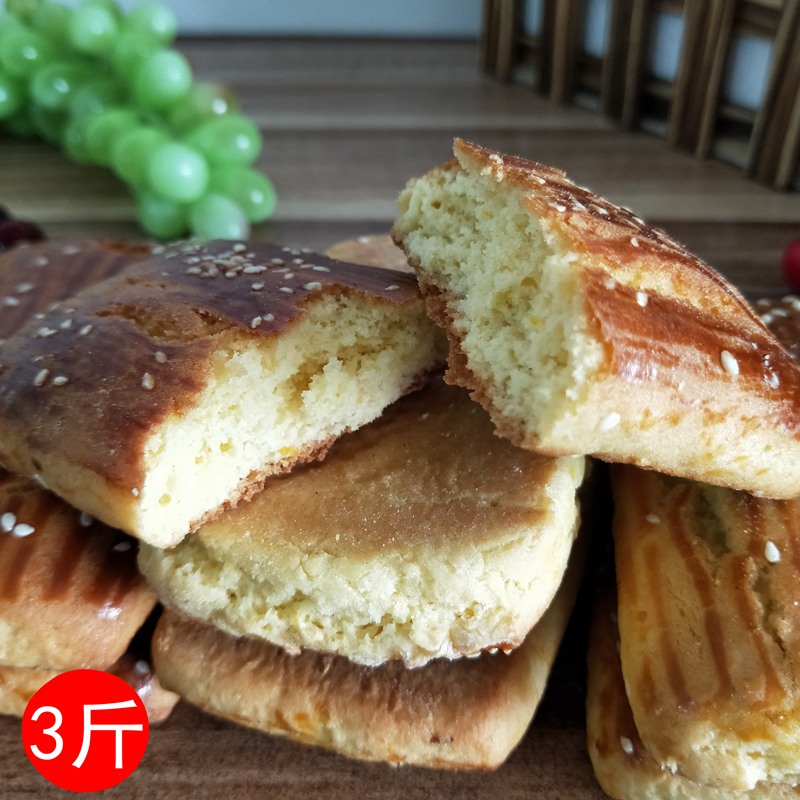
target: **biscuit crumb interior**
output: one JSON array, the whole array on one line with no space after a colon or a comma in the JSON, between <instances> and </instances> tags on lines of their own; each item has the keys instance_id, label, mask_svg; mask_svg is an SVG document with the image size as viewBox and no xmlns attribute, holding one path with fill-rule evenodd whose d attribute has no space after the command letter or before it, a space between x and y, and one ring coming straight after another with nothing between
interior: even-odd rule
<instances>
[{"instance_id":1,"label":"biscuit crumb interior","mask_svg":"<svg viewBox=\"0 0 800 800\"><path fill-rule=\"evenodd\" d=\"M494 405L503 409L504 416L524 420L526 440L575 407L585 396L587 384L603 359L602 347L589 333L577 254L572 252L527 209L525 193L503 181L470 174L454 166L436 171L410 184L401 196L395 232L400 235L412 265L422 265L419 279L424 288L428 275L432 283L449 287L445 298L461 345L473 373L490 377L495 392Z\"/></svg>"},{"instance_id":2,"label":"biscuit crumb interior","mask_svg":"<svg viewBox=\"0 0 800 800\"><path fill-rule=\"evenodd\" d=\"M139 493L138 512L142 528L152 533L147 540L169 547L184 536L186 519L199 521L208 508L219 508L237 498L245 485L313 456L343 432L366 424L413 385L420 375L437 364L441 342L434 327L426 322L419 306L395 309L372 305L344 296L325 296L279 337L232 338L214 354L207 385L190 410L175 414L148 439L144 455L146 481ZM186 471L175 468L185 463Z\"/></svg>"}]
</instances>

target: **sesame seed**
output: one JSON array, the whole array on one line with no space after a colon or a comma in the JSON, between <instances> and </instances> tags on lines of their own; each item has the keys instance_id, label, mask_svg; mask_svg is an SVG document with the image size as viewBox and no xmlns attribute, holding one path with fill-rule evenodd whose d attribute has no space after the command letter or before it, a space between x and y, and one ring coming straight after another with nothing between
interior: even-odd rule
<instances>
[{"instance_id":1,"label":"sesame seed","mask_svg":"<svg viewBox=\"0 0 800 800\"><path fill-rule=\"evenodd\" d=\"M42 368L37 374L34 379L33 384L38 387L43 386L49 375L50 370L46 368Z\"/></svg>"},{"instance_id":2,"label":"sesame seed","mask_svg":"<svg viewBox=\"0 0 800 800\"><path fill-rule=\"evenodd\" d=\"M34 527L26 523L17 523L13 528L10 535L20 538L26 537L34 533L35 529Z\"/></svg>"},{"instance_id":3,"label":"sesame seed","mask_svg":"<svg viewBox=\"0 0 800 800\"><path fill-rule=\"evenodd\" d=\"M17 298L12 296L8 296L4 298L4 305L11 307L15 307L20 305L20 300Z\"/></svg>"},{"instance_id":4,"label":"sesame seed","mask_svg":"<svg viewBox=\"0 0 800 800\"><path fill-rule=\"evenodd\" d=\"M564 205L559 203L548 203L549 206L559 212L565 212L568 208Z\"/></svg>"},{"instance_id":5,"label":"sesame seed","mask_svg":"<svg viewBox=\"0 0 800 800\"><path fill-rule=\"evenodd\" d=\"M260 265L248 265L244 267L243 272L245 274L259 274L267 270L266 266Z\"/></svg>"},{"instance_id":6,"label":"sesame seed","mask_svg":"<svg viewBox=\"0 0 800 800\"><path fill-rule=\"evenodd\" d=\"M160 350L155 352L154 356L156 361L157 362L162 364L167 362L168 360L167 356L164 352Z\"/></svg>"},{"instance_id":7,"label":"sesame seed","mask_svg":"<svg viewBox=\"0 0 800 800\"><path fill-rule=\"evenodd\" d=\"M254 329L260 325L263 320L264 319L260 316L256 316L251 320L250 325L250 327Z\"/></svg>"},{"instance_id":8,"label":"sesame seed","mask_svg":"<svg viewBox=\"0 0 800 800\"><path fill-rule=\"evenodd\" d=\"M268 322L272 322L276 319L273 313L268 313L264 315L263 316L263 321Z\"/></svg>"},{"instance_id":9,"label":"sesame seed","mask_svg":"<svg viewBox=\"0 0 800 800\"><path fill-rule=\"evenodd\" d=\"M771 324L774 320L774 318L772 314L768 312L760 316L763 323L767 325Z\"/></svg>"},{"instance_id":10,"label":"sesame seed","mask_svg":"<svg viewBox=\"0 0 800 800\"><path fill-rule=\"evenodd\" d=\"M603 207L601 206L597 206L595 207L598 212L599 213L604 216L608 216L609 212Z\"/></svg>"},{"instance_id":11,"label":"sesame seed","mask_svg":"<svg viewBox=\"0 0 800 800\"><path fill-rule=\"evenodd\" d=\"M312 267L313 270L319 272L330 272L330 269L327 267L319 265L316 265Z\"/></svg>"},{"instance_id":12,"label":"sesame seed","mask_svg":"<svg viewBox=\"0 0 800 800\"><path fill-rule=\"evenodd\" d=\"M142 387L147 390L152 390L155 385L155 381L153 376L149 372L145 372L142 376L141 383Z\"/></svg>"},{"instance_id":13,"label":"sesame seed","mask_svg":"<svg viewBox=\"0 0 800 800\"><path fill-rule=\"evenodd\" d=\"M631 245L636 248L639 248L640 246L638 238L636 236L632 236L630 240Z\"/></svg>"},{"instance_id":14,"label":"sesame seed","mask_svg":"<svg viewBox=\"0 0 800 800\"><path fill-rule=\"evenodd\" d=\"M82 327L79 331L79 335L83 336L88 334L89 333L90 333L93 328L93 324L87 324Z\"/></svg>"},{"instance_id":15,"label":"sesame seed","mask_svg":"<svg viewBox=\"0 0 800 800\"><path fill-rule=\"evenodd\" d=\"M279 291L289 294L293 294L293 289L289 287L284 286L279 288Z\"/></svg>"},{"instance_id":16,"label":"sesame seed","mask_svg":"<svg viewBox=\"0 0 800 800\"><path fill-rule=\"evenodd\" d=\"M648 303L649 298L646 292L638 291L636 295L637 304L642 307L646 307Z\"/></svg>"},{"instance_id":17,"label":"sesame seed","mask_svg":"<svg viewBox=\"0 0 800 800\"><path fill-rule=\"evenodd\" d=\"M59 326L61 330L67 330L71 328L73 323L73 319L67 319L63 321L62 321Z\"/></svg>"},{"instance_id":18,"label":"sesame seed","mask_svg":"<svg viewBox=\"0 0 800 800\"><path fill-rule=\"evenodd\" d=\"M313 291L319 290L322 288L322 284L316 281L312 281L303 285L304 290Z\"/></svg>"},{"instance_id":19,"label":"sesame seed","mask_svg":"<svg viewBox=\"0 0 800 800\"><path fill-rule=\"evenodd\" d=\"M35 288L35 284L28 282L22 282L16 286L16 292L22 294L27 293L31 291Z\"/></svg>"},{"instance_id":20,"label":"sesame seed","mask_svg":"<svg viewBox=\"0 0 800 800\"><path fill-rule=\"evenodd\" d=\"M65 385L68 381L68 377L61 375L54 377L52 381L52 385L57 386L61 386Z\"/></svg>"},{"instance_id":21,"label":"sesame seed","mask_svg":"<svg viewBox=\"0 0 800 800\"><path fill-rule=\"evenodd\" d=\"M780 380L778 374L771 372L765 375L765 380L770 387L774 388L778 388L780 384Z\"/></svg>"},{"instance_id":22,"label":"sesame seed","mask_svg":"<svg viewBox=\"0 0 800 800\"><path fill-rule=\"evenodd\" d=\"M131 542L127 541L122 541L117 543L113 546L112 550L116 552L126 552L131 550L132 546Z\"/></svg>"},{"instance_id":23,"label":"sesame seed","mask_svg":"<svg viewBox=\"0 0 800 800\"><path fill-rule=\"evenodd\" d=\"M81 512L79 516L79 525L82 527L89 527L93 523L94 519L91 515L86 512Z\"/></svg>"},{"instance_id":24,"label":"sesame seed","mask_svg":"<svg viewBox=\"0 0 800 800\"><path fill-rule=\"evenodd\" d=\"M778 563L781 559L781 553L775 544L771 541L767 541L765 547L764 554L767 561L771 563Z\"/></svg>"},{"instance_id":25,"label":"sesame seed","mask_svg":"<svg viewBox=\"0 0 800 800\"><path fill-rule=\"evenodd\" d=\"M285 260L284 260L280 258L272 258L271 261L272 264L277 266L281 266L285 265Z\"/></svg>"},{"instance_id":26,"label":"sesame seed","mask_svg":"<svg viewBox=\"0 0 800 800\"><path fill-rule=\"evenodd\" d=\"M80 252L80 248L74 245L68 245L62 248L62 253L66 255L75 255Z\"/></svg>"},{"instance_id":27,"label":"sesame seed","mask_svg":"<svg viewBox=\"0 0 800 800\"><path fill-rule=\"evenodd\" d=\"M282 277L283 280L290 280L294 278L295 276L293 272L286 272Z\"/></svg>"},{"instance_id":28,"label":"sesame seed","mask_svg":"<svg viewBox=\"0 0 800 800\"><path fill-rule=\"evenodd\" d=\"M12 512L4 512L0 517L0 529L3 532L8 533L12 531L16 523L16 515Z\"/></svg>"},{"instance_id":29,"label":"sesame seed","mask_svg":"<svg viewBox=\"0 0 800 800\"><path fill-rule=\"evenodd\" d=\"M392 291L399 290L399 286L395 284L393 284L385 287L385 291Z\"/></svg>"},{"instance_id":30,"label":"sesame seed","mask_svg":"<svg viewBox=\"0 0 800 800\"><path fill-rule=\"evenodd\" d=\"M720 355L720 359L724 369L729 375L736 376L739 374L739 364L735 357L727 350L723 350Z\"/></svg>"},{"instance_id":31,"label":"sesame seed","mask_svg":"<svg viewBox=\"0 0 800 800\"><path fill-rule=\"evenodd\" d=\"M301 258L296 258L292 260L292 263L296 265L302 265L305 261Z\"/></svg>"},{"instance_id":32,"label":"sesame seed","mask_svg":"<svg viewBox=\"0 0 800 800\"><path fill-rule=\"evenodd\" d=\"M49 260L47 257L41 256L36 258L33 262L35 266L46 266L49 264Z\"/></svg>"},{"instance_id":33,"label":"sesame seed","mask_svg":"<svg viewBox=\"0 0 800 800\"><path fill-rule=\"evenodd\" d=\"M131 493L134 497L138 497L140 492L138 488L135 487L131 489Z\"/></svg>"},{"instance_id":34,"label":"sesame seed","mask_svg":"<svg viewBox=\"0 0 800 800\"><path fill-rule=\"evenodd\" d=\"M611 430L619 425L621 420L620 414L616 412L612 412L603 419L600 424L600 429L603 433Z\"/></svg>"},{"instance_id":35,"label":"sesame seed","mask_svg":"<svg viewBox=\"0 0 800 800\"><path fill-rule=\"evenodd\" d=\"M58 333L57 329L54 329L44 326L37 329L36 334L36 338L47 338Z\"/></svg>"},{"instance_id":36,"label":"sesame seed","mask_svg":"<svg viewBox=\"0 0 800 800\"><path fill-rule=\"evenodd\" d=\"M634 750L633 744L630 738L621 735L620 740L620 744L624 752L628 755L633 754Z\"/></svg>"},{"instance_id":37,"label":"sesame seed","mask_svg":"<svg viewBox=\"0 0 800 800\"><path fill-rule=\"evenodd\" d=\"M650 524L656 525L661 523L661 518L657 514L651 513L646 516L646 521Z\"/></svg>"},{"instance_id":38,"label":"sesame seed","mask_svg":"<svg viewBox=\"0 0 800 800\"><path fill-rule=\"evenodd\" d=\"M188 267L185 271L186 274L193 275L200 275L202 272L201 268L196 266L191 266L193 267Z\"/></svg>"},{"instance_id":39,"label":"sesame seed","mask_svg":"<svg viewBox=\"0 0 800 800\"><path fill-rule=\"evenodd\" d=\"M774 308L772 312L774 316L783 317L781 318L786 318L790 315L787 310L782 308Z\"/></svg>"},{"instance_id":40,"label":"sesame seed","mask_svg":"<svg viewBox=\"0 0 800 800\"><path fill-rule=\"evenodd\" d=\"M263 289L265 285L263 282L256 282L252 284L251 285L251 289L254 291L259 291Z\"/></svg>"},{"instance_id":41,"label":"sesame seed","mask_svg":"<svg viewBox=\"0 0 800 800\"><path fill-rule=\"evenodd\" d=\"M233 251L236 253L241 253L246 251L248 246L243 243L238 243L233 246Z\"/></svg>"},{"instance_id":42,"label":"sesame seed","mask_svg":"<svg viewBox=\"0 0 800 800\"><path fill-rule=\"evenodd\" d=\"M189 256L184 259L184 263L191 265L195 265L200 263L201 259L197 256Z\"/></svg>"},{"instance_id":43,"label":"sesame seed","mask_svg":"<svg viewBox=\"0 0 800 800\"><path fill-rule=\"evenodd\" d=\"M795 298L791 301L791 305L794 310L799 311L800 311L800 298Z\"/></svg>"}]
</instances>

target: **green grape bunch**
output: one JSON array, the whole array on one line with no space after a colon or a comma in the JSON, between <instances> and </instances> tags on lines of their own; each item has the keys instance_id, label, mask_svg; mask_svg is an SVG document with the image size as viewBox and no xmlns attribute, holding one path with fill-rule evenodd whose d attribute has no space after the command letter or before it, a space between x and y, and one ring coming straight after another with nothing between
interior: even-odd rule
<instances>
[{"instance_id":1,"label":"green grape bunch","mask_svg":"<svg viewBox=\"0 0 800 800\"><path fill-rule=\"evenodd\" d=\"M251 224L265 221L274 211L277 196L270 180L253 166L263 148L260 130L240 112L235 97L225 86L195 81L190 64L173 46L176 32L176 17L167 5L147 0L126 13L112 0L81 0L73 7L50 0L7 0L4 12L0 7L0 132L22 137L37 136L62 149L73 161L107 167L132 190L141 226L151 237L174 240L189 233L208 238L247 239Z\"/></svg>"}]
</instances>

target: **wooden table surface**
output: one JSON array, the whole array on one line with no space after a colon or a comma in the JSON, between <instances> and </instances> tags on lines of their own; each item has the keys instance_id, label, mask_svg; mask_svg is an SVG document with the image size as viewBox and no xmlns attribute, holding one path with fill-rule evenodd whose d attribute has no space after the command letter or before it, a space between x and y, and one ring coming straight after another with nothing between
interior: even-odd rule
<instances>
[{"instance_id":1,"label":"wooden table surface","mask_svg":"<svg viewBox=\"0 0 800 800\"><path fill-rule=\"evenodd\" d=\"M180 43L200 79L225 81L235 90L245 111L264 131L265 147L259 165L276 183L280 201L274 218L254 229L252 237L320 250L341 239L389 230L396 198L406 180L447 159L454 135L560 167L576 180L666 229L722 272L751 297L785 294L779 270L781 252L790 240L800 236L800 196L777 193L746 180L736 169L669 151L661 140L642 134L621 133L599 115L551 104L524 87L498 85L480 74L475 43L347 41L195 40ZM168 722L153 731L145 760L130 779L103 796L125 798L351 798L545 798L555 800L602 798L586 756L582 724L581 623L578 619L533 728L506 765L493 774L451 773L363 764L261 735L211 718L181 704ZM71 164L57 151L39 143L0 139L0 202L19 216L40 222L50 238L67 240L86 236L141 237L126 188L105 170ZM40 779L22 753L18 720L0 718L0 798L56 797L63 794Z\"/></svg>"}]
</instances>

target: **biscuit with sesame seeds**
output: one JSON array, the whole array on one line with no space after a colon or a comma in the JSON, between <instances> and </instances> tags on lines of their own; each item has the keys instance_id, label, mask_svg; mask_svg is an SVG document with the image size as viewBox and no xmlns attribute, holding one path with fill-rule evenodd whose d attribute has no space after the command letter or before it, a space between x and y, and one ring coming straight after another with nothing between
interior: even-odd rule
<instances>
[{"instance_id":1,"label":"biscuit with sesame seeds","mask_svg":"<svg viewBox=\"0 0 800 800\"><path fill-rule=\"evenodd\" d=\"M401 195L393 233L417 272L430 315L446 330L451 344L447 380L465 387L489 411L499 433L520 446L549 454L586 454L774 497L800 495L800 371L736 289L699 258L631 213L572 183L558 170L456 140L455 159L411 182Z\"/></svg>"},{"instance_id":2,"label":"biscuit with sesame seeds","mask_svg":"<svg viewBox=\"0 0 800 800\"><path fill-rule=\"evenodd\" d=\"M17 668L71 669L81 667L105 668L118 659L155 604L155 596L136 570L135 541L94 521L46 491L39 476L29 480L0 470L0 665ZM0 338L10 337L31 318L75 291L119 272L150 254L151 246L88 240L67 245L50 242L15 247L0 253L0 295L19 291L19 303L0 315ZM51 378L50 370L43 368L36 373L34 384L41 387ZM14 678L22 681L22 671Z\"/></svg>"},{"instance_id":3,"label":"biscuit with sesame seeds","mask_svg":"<svg viewBox=\"0 0 800 800\"><path fill-rule=\"evenodd\" d=\"M179 699L179 695L162 687L151 666L148 662L137 658L130 649L105 670L123 679L132 686L143 702L151 725L162 722L168 718ZM6 666L0 664L0 714L22 717L29 701L37 691L49 681L59 675L63 671L38 668Z\"/></svg>"},{"instance_id":4,"label":"biscuit with sesame seeds","mask_svg":"<svg viewBox=\"0 0 800 800\"><path fill-rule=\"evenodd\" d=\"M772 783L760 781L750 790L735 790L710 786L692 780L681 773L679 764L672 768L660 765L643 744L636 727L626 693L618 649L618 630L614 592L612 588L603 591L594 604L587 657L588 673L586 707L587 745L595 775L603 791L617 800L795 800L800 794L798 788L787 783Z\"/></svg>"},{"instance_id":5,"label":"biscuit with sesame seeds","mask_svg":"<svg viewBox=\"0 0 800 800\"><path fill-rule=\"evenodd\" d=\"M624 465L613 465L611 472L615 513L612 527L616 565L621 668L636 735L649 757L667 771L676 771L692 781L721 790L757 792L763 781L795 785L800 779L800 619L797 588L800 583L800 500L759 499L748 493L670 477Z\"/></svg>"},{"instance_id":6,"label":"biscuit with sesame seeds","mask_svg":"<svg viewBox=\"0 0 800 800\"><path fill-rule=\"evenodd\" d=\"M322 455L338 436L377 417L385 406L419 385L442 366L445 346L439 331L427 318L414 276L363 267L267 243L179 242L57 306L7 339L0 350L0 463L23 475L39 474L54 493L100 519L158 546L172 546L205 520L256 490L266 477ZM263 267L256 291L250 272Z\"/></svg>"}]
</instances>

